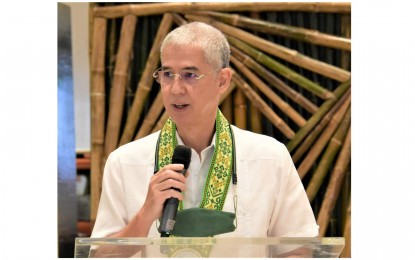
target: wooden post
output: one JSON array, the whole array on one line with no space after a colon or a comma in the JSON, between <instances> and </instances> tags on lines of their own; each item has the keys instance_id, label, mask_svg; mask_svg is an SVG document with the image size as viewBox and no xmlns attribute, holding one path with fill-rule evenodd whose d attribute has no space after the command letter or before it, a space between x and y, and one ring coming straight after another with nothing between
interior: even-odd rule
<instances>
[{"instance_id":1,"label":"wooden post","mask_svg":"<svg viewBox=\"0 0 415 260\"><path fill-rule=\"evenodd\" d=\"M350 126L343 146L333 170L330 179L328 186L326 190L322 205L318 214L317 223L320 227L319 232L319 236L321 237L325 236L330 217L338 199L338 198L343 181L346 174L346 169L350 163L351 157L351 129Z\"/></svg>"},{"instance_id":2,"label":"wooden post","mask_svg":"<svg viewBox=\"0 0 415 260\"><path fill-rule=\"evenodd\" d=\"M98 17L94 19L92 40L91 69L91 92L90 96L91 108L91 185L91 223L94 224L96 218L100 195L101 193L103 168L101 168L104 149L105 127L105 63L105 52L107 21L106 19Z\"/></svg>"},{"instance_id":3,"label":"wooden post","mask_svg":"<svg viewBox=\"0 0 415 260\"><path fill-rule=\"evenodd\" d=\"M297 170L299 175L301 179L306 175L314 163L326 146L332 136L340 124L349 106L347 103L344 103L341 108L337 111L324 131L319 138L314 144L303 161L301 163Z\"/></svg>"},{"instance_id":4,"label":"wooden post","mask_svg":"<svg viewBox=\"0 0 415 260\"><path fill-rule=\"evenodd\" d=\"M117 18L125 16L129 14L133 14L137 16L141 16L163 14L169 12L188 12L206 10L226 12L245 11L299 11L320 12L351 13L351 2L318 2L314 3L288 2L222 2L199 2L186 2L184 3L162 3L140 4L139 5L129 4L96 8L94 15L107 18Z\"/></svg>"},{"instance_id":5,"label":"wooden post","mask_svg":"<svg viewBox=\"0 0 415 260\"><path fill-rule=\"evenodd\" d=\"M243 93L240 89L235 90L234 101L234 106L235 124L236 126L242 129L246 129L247 127L247 117L246 119L247 108L246 99Z\"/></svg>"},{"instance_id":6,"label":"wooden post","mask_svg":"<svg viewBox=\"0 0 415 260\"><path fill-rule=\"evenodd\" d=\"M119 141L120 125L121 123L125 99L126 85L130 63L131 54L137 21L137 17L133 15L127 15L123 20L119 45L113 81L111 91L109 110L105 140L104 157L102 163L105 164L106 159L111 152L116 149Z\"/></svg>"}]
</instances>

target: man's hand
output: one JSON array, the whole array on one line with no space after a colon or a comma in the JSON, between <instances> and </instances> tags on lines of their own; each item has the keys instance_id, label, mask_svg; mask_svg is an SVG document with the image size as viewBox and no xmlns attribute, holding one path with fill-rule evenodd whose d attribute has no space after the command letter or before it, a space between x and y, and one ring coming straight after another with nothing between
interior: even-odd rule
<instances>
[{"instance_id":1,"label":"man's hand","mask_svg":"<svg viewBox=\"0 0 415 260\"><path fill-rule=\"evenodd\" d=\"M170 164L160 169L160 171L153 175L150 181L148 190L145 202L141 210L141 215L146 216L154 221L160 217L162 213L163 205L165 200L173 197L182 200L184 196L179 192L186 190L186 177L179 173L184 167L182 164ZM174 189L180 189L178 191Z\"/></svg>"}]
</instances>

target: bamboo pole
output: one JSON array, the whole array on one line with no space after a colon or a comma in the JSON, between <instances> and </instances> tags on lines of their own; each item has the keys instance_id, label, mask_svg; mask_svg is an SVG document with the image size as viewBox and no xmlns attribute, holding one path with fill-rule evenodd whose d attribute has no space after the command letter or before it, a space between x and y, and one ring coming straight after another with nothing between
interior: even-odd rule
<instances>
[{"instance_id":1,"label":"bamboo pole","mask_svg":"<svg viewBox=\"0 0 415 260\"><path fill-rule=\"evenodd\" d=\"M261 112L254 106L250 106L249 112L250 114L249 118L251 122L251 130L256 133L262 133L262 119ZM260 19L260 13L258 12L251 12L250 15L251 18L256 19ZM253 85L253 89L256 93L257 92L257 88L254 86Z\"/></svg>"},{"instance_id":2,"label":"bamboo pole","mask_svg":"<svg viewBox=\"0 0 415 260\"><path fill-rule=\"evenodd\" d=\"M234 96L234 106L235 124L236 126L242 129L247 129L247 121L246 114L247 110L246 99L242 91L243 90L237 89Z\"/></svg>"},{"instance_id":3,"label":"bamboo pole","mask_svg":"<svg viewBox=\"0 0 415 260\"><path fill-rule=\"evenodd\" d=\"M232 106L233 108L232 99L233 98L228 98L224 100L224 101L220 106L220 108L223 114L230 124L234 124L233 119L233 111Z\"/></svg>"},{"instance_id":4,"label":"bamboo pole","mask_svg":"<svg viewBox=\"0 0 415 260\"><path fill-rule=\"evenodd\" d=\"M346 172L345 175L343 182L340 189L340 193L338 197L338 201L336 205L336 209L338 204L340 208L340 212L337 212L340 214L341 218L341 222L339 222L340 226L343 227L346 225L348 211L349 201L350 203L351 189L351 172L352 168L351 167L351 163L349 163L349 167Z\"/></svg>"},{"instance_id":5,"label":"bamboo pole","mask_svg":"<svg viewBox=\"0 0 415 260\"><path fill-rule=\"evenodd\" d=\"M333 93L334 98L326 101L321 105L319 109L312 117L308 119L306 125L296 132L294 138L289 141L286 146L289 151L292 152L309 133L324 116L335 104L338 100L344 93L348 89L350 88L351 80L349 80L341 84L337 88Z\"/></svg>"},{"instance_id":6,"label":"bamboo pole","mask_svg":"<svg viewBox=\"0 0 415 260\"><path fill-rule=\"evenodd\" d=\"M329 221L331 215L338 198L343 181L345 177L347 168L350 163L351 157L351 128L350 126L345 140L335 165L328 184L322 204L318 214L317 223L319 226L319 236L323 238L326 232Z\"/></svg>"},{"instance_id":7,"label":"bamboo pole","mask_svg":"<svg viewBox=\"0 0 415 260\"><path fill-rule=\"evenodd\" d=\"M306 174L307 174L313 164L319 156L326 146L332 136L342 123L344 120L345 115L348 107L344 105L337 111L324 131L316 142L310 150L305 158L301 163L297 170L299 175L302 180Z\"/></svg>"},{"instance_id":8,"label":"bamboo pole","mask_svg":"<svg viewBox=\"0 0 415 260\"><path fill-rule=\"evenodd\" d=\"M97 3L89 3L88 6L88 53L89 61L92 61L92 52L93 46L94 24L95 18L93 14L93 10ZM92 86L92 76L90 79L90 83Z\"/></svg>"},{"instance_id":9,"label":"bamboo pole","mask_svg":"<svg viewBox=\"0 0 415 260\"><path fill-rule=\"evenodd\" d=\"M178 25L180 26L188 23L183 17L176 13L171 13L171 14L173 18L173 22Z\"/></svg>"},{"instance_id":10,"label":"bamboo pole","mask_svg":"<svg viewBox=\"0 0 415 260\"><path fill-rule=\"evenodd\" d=\"M168 111L164 111L164 112L157 122L156 124L151 131L151 133L153 133L161 129L169 117L168 113L166 112Z\"/></svg>"},{"instance_id":11,"label":"bamboo pole","mask_svg":"<svg viewBox=\"0 0 415 260\"><path fill-rule=\"evenodd\" d=\"M233 104L233 97L232 93L235 89L236 86L234 81L232 79L230 85L228 88L221 96L220 98L219 105L222 113L231 125L232 124L234 123L233 118L233 108L232 110Z\"/></svg>"},{"instance_id":12,"label":"bamboo pole","mask_svg":"<svg viewBox=\"0 0 415 260\"><path fill-rule=\"evenodd\" d=\"M251 130L256 133L262 133L262 115L260 111L255 107L252 107L252 105L249 111L250 111L250 117L249 117L251 121Z\"/></svg>"},{"instance_id":13,"label":"bamboo pole","mask_svg":"<svg viewBox=\"0 0 415 260\"><path fill-rule=\"evenodd\" d=\"M162 20L154 41L153 45L150 51L146 65L140 80L138 84L133 103L129 112L126 123L119 145L122 145L131 141L141 115L144 105L144 104L147 99L152 86L154 81L152 74L157 68L159 62L160 56L160 47L163 40L170 30L172 23L173 19L170 14L165 14Z\"/></svg>"},{"instance_id":14,"label":"bamboo pole","mask_svg":"<svg viewBox=\"0 0 415 260\"><path fill-rule=\"evenodd\" d=\"M341 123L337 129L335 134L331 139L319 163L317 168L314 173L307 187L306 192L310 202L313 201L317 193L321 186L321 185L329 170L329 168L337 155L343 143L348 130L350 127L351 109L350 106L347 112Z\"/></svg>"},{"instance_id":15,"label":"bamboo pole","mask_svg":"<svg viewBox=\"0 0 415 260\"><path fill-rule=\"evenodd\" d=\"M114 20L110 20L109 23L110 24L108 45L108 57L109 55L108 63L106 67L108 75L108 78L109 82L113 82L114 78L114 72L115 64L117 56L117 51L116 30L117 32L116 25L116 21Z\"/></svg>"},{"instance_id":16,"label":"bamboo pole","mask_svg":"<svg viewBox=\"0 0 415 260\"><path fill-rule=\"evenodd\" d=\"M104 158L103 163L105 163L106 159L111 152L117 148L124 105L124 100L126 89L126 84L128 77L128 73L135 30L137 22L137 17L132 15L127 15L123 20L119 45L112 86L110 97L109 112L106 130Z\"/></svg>"},{"instance_id":17,"label":"bamboo pole","mask_svg":"<svg viewBox=\"0 0 415 260\"><path fill-rule=\"evenodd\" d=\"M101 18L95 18L93 24L93 28L91 62L91 90L90 94L91 110L91 183L90 187L91 193L91 213L90 211L91 222L94 223L96 218L100 195L101 193L102 168L101 168L104 149L105 127L105 52L107 19Z\"/></svg>"},{"instance_id":18,"label":"bamboo pole","mask_svg":"<svg viewBox=\"0 0 415 260\"><path fill-rule=\"evenodd\" d=\"M263 78L270 84L284 94L294 102L306 109L308 112L313 113L317 111L318 107L316 106L302 95L290 87L267 70L250 57L231 45L230 47L232 55L242 63Z\"/></svg>"},{"instance_id":19,"label":"bamboo pole","mask_svg":"<svg viewBox=\"0 0 415 260\"><path fill-rule=\"evenodd\" d=\"M244 66L238 60L233 57L230 58L232 62L241 72L244 75L268 98L284 113L296 123L300 128L306 124L306 120L295 110L287 103L283 100L274 92L252 72Z\"/></svg>"},{"instance_id":20,"label":"bamboo pole","mask_svg":"<svg viewBox=\"0 0 415 260\"><path fill-rule=\"evenodd\" d=\"M264 33L277 35L288 38L306 42L317 45L344 50L351 51L351 42L350 38L340 37L320 32L316 30L304 29L304 28L286 25L279 23L273 23L259 20L259 18L255 19L250 18L237 14L231 14L209 11L198 11L193 14L208 16L233 26L252 30Z\"/></svg>"},{"instance_id":21,"label":"bamboo pole","mask_svg":"<svg viewBox=\"0 0 415 260\"><path fill-rule=\"evenodd\" d=\"M123 17L129 14L140 16L144 16L162 14L169 12L186 12L202 10L206 10L226 12L247 11L295 11L318 12L351 13L351 3L321 2L311 3L289 2L243 2L239 3L225 2L227 3L214 2L210 3L206 2L194 3L196 2L189 2L185 3L167 3L145 4L129 4L107 7L97 7L93 10L96 17L115 18Z\"/></svg>"},{"instance_id":22,"label":"bamboo pole","mask_svg":"<svg viewBox=\"0 0 415 260\"><path fill-rule=\"evenodd\" d=\"M352 37L351 36L351 16L349 15L343 14L341 17L341 29L342 35L343 35L348 38ZM341 57L341 66L342 68L347 70L350 69L351 55L351 53L350 52L342 51L341 54L340 59Z\"/></svg>"},{"instance_id":23,"label":"bamboo pole","mask_svg":"<svg viewBox=\"0 0 415 260\"><path fill-rule=\"evenodd\" d=\"M293 162L296 163L311 146L314 142L316 138L320 135L321 132L327 125L331 120L336 111L343 105L345 110L349 105L351 101L351 93L350 89L345 92L341 98L325 116L320 121L317 125L317 126L313 128L312 132L307 136L301 144L296 150L292 157Z\"/></svg>"},{"instance_id":24,"label":"bamboo pole","mask_svg":"<svg viewBox=\"0 0 415 260\"><path fill-rule=\"evenodd\" d=\"M345 225L343 235L345 238L345 246L343 250L340 255L341 258L349 258L353 257L351 255L351 202L349 199L349 206L347 212L346 224Z\"/></svg>"},{"instance_id":25,"label":"bamboo pole","mask_svg":"<svg viewBox=\"0 0 415 260\"><path fill-rule=\"evenodd\" d=\"M343 82L350 78L350 72L324 62L314 59L302 54L297 51L272 42L263 39L248 32L215 20L211 18L207 17L189 14L184 16L188 19L195 21L203 22L211 25L222 31L223 33L234 37L245 42L250 45L264 52L287 61L303 68L327 77L338 81Z\"/></svg>"},{"instance_id":26,"label":"bamboo pole","mask_svg":"<svg viewBox=\"0 0 415 260\"><path fill-rule=\"evenodd\" d=\"M137 140L149 134L156 122L156 121L160 115L164 108L161 92L159 92L152 104L152 105L148 113L143 121L139 130L137 134L134 139Z\"/></svg>"},{"instance_id":27,"label":"bamboo pole","mask_svg":"<svg viewBox=\"0 0 415 260\"><path fill-rule=\"evenodd\" d=\"M240 88L251 102L251 104L257 107L271 122L274 126L278 129L290 140L295 134L283 120L277 115L274 112L261 98L258 94L253 91L250 87L237 73L233 71L233 78L238 88Z\"/></svg>"},{"instance_id":28,"label":"bamboo pole","mask_svg":"<svg viewBox=\"0 0 415 260\"><path fill-rule=\"evenodd\" d=\"M307 90L323 99L329 99L333 98L333 94L329 91L321 86L313 82L287 67L273 59L265 54L259 51L239 40L231 36L227 36L229 43L244 53L245 53L255 60L272 70L276 72L282 76L295 83L299 86Z\"/></svg>"}]
</instances>

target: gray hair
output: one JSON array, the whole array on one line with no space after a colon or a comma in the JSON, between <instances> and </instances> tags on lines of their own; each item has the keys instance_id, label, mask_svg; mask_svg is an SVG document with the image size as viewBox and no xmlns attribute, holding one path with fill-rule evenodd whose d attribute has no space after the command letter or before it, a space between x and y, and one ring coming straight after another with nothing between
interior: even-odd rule
<instances>
[{"instance_id":1,"label":"gray hair","mask_svg":"<svg viewBox=\"0 0 415 260\"><path fill-rule=\"evenodd\" d=\"M163 41L160 48L161 56L165 47L170 44L177 45L186 45L201 48L204 53L205 61L214 68L218 70L222 68L229 67L230 55L230 49L229 44L224 35L217 29L207 24L199 22L191 22L175 29L168 34Z\"/></svg>"}]
</instances>

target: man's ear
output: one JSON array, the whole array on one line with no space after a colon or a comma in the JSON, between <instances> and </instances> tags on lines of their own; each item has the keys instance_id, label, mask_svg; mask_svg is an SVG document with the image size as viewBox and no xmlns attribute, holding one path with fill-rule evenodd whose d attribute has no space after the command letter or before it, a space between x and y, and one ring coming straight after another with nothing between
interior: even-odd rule
<instances>
[{"instance_id":1,"label":"man's ear","mask_svg":"<svg viewBox=\"0 0 415 260\"><path fill-rule=\"evenodd\" d=\"M219 88L220 94L222 94L226 91L230 84L232 76L232 71L229 69L231 68L223 68L220 73L219 84Z\"/></svg>"}]
</instances>

